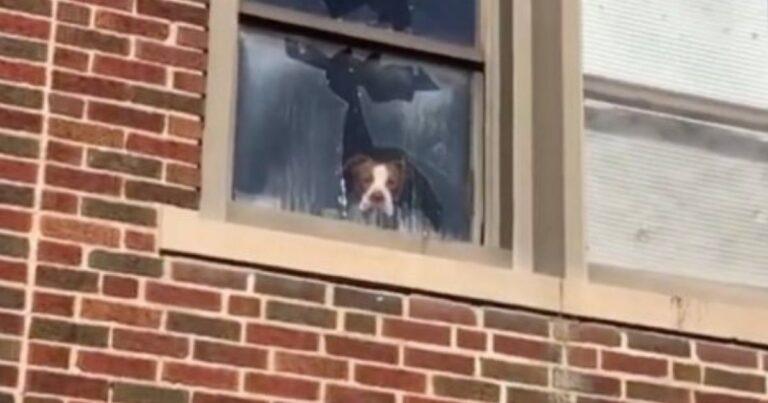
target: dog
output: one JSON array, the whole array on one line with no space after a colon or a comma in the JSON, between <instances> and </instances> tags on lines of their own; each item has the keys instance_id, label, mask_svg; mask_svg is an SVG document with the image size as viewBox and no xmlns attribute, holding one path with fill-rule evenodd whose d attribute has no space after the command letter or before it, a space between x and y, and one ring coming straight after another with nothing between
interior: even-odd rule
<instances>
[{"instance_id":1,"label":"dog","mask_svg":"<svg viewBox=\"0 0 768 403\"><path fill-rule=\"evenodd\" d=\"M407 166L404 160L374 160L371 156L358 154L346 162L344 170L345 182L349 184L349 195L353 203L357 203L360 211L364 213L379 212L391 217L395 214L395 206L400 204L407 175Z\"/></svg>"}]
</instances>

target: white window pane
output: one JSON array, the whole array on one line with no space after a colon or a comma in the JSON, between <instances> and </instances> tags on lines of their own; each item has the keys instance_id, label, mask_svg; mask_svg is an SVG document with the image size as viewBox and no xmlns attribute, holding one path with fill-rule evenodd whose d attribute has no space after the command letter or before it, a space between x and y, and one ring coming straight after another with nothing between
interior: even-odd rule
<instances>
[{"instance_id":1,"label":"white window pane","mask_svg":"<svg viewBox=\"0 0 768 403\"><path fill-rule=\"evenodd\" d=\"M703 96L760 107L768 107L768 0L584 0L584 12L585 69L587 73Z\"/></svg>"}]
</instances>

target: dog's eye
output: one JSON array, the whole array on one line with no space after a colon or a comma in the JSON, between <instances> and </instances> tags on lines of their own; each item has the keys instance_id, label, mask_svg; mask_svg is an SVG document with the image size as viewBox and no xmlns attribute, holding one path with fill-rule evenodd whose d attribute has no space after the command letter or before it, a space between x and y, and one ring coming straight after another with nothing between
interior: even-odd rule
<instances>
[{"instance_id":1,"label":"dog's eye","mask_svg":"<svg viewBox=\"0 0 768 403\"><path fill-rule=\"evenodd\" d=\"M373 182L373 178L371 177L366 177L362 179L365 184L371 184Z\"/></svg>"},{"instance_id":2,"label":"dog's eye","mask_svg":"<svg viewBox=\"0 0 768 403\"><path fill-rule=\"evenodd\" d=\"M386 186L389 188L393 188L395 185L395 181L392 179L388 179L386 182Z\"/></svg>"}]
</instances>

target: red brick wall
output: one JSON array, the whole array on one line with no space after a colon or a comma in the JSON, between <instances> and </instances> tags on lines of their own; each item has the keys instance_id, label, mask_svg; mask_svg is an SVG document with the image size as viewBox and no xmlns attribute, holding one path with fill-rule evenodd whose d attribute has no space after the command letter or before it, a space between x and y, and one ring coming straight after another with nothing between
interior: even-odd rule
<instances>
[{"instance_id":1,"label":"red brick wall","mask_svg":"<svg viewBox=\"0 0 768 403\"><path fill-rule=\"evenodd\" d=\"M0 402L46 403L108 401L131 403L223 403L302 401L436 403L469 400L496 402L570 402L587 403L631 401L716 403L765 401L767 356L757 348L565 319L508 308L497 308L298 277L288 277L266 269L231 267L160 256L156 249L157 203L197 208L207 17L206 0L0 0Z\"/></svg>"}]
</instances>

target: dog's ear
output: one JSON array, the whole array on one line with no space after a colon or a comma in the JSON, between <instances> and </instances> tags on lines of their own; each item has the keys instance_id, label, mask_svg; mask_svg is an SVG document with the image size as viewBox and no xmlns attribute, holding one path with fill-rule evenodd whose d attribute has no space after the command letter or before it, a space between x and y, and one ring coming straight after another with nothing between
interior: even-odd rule
<instances>
[{"instance_id":1,"label":"dog's ear","mask_svg":"<svg viewBox=\"0 0 768 403\"><path fill-rule=\"evenodd\" d=\"M350 171L354 169L362 164L372 161L371 157L367 155L361 154L356 154L343 163L343 167L342 168L345 173Z\"/></svg>"}]
</instances>

